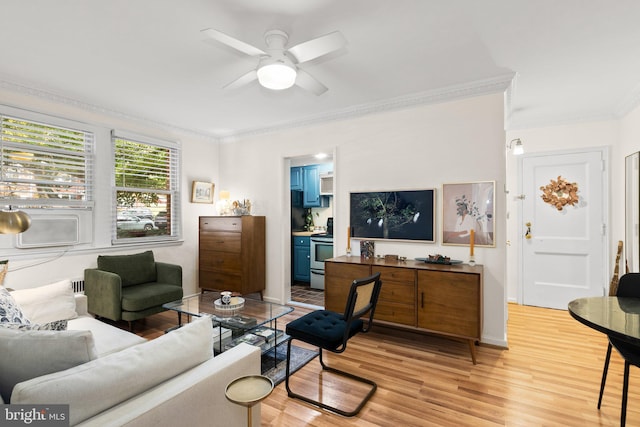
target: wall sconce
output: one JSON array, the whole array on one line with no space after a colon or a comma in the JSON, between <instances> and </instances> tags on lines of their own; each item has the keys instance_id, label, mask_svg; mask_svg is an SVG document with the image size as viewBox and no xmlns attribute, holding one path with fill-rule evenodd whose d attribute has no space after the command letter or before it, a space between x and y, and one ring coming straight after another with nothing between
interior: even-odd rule
<instances>
[{"instance_id":1,"label":"wall sconce","mask_svg":"<svg viewBox=\"0 0 640 427\"><path fill-rule=\"evenodd\" d=\"M0 210L0 234L18 234L27 230L31 224L31 219L25 212L15 209L14 210L10 205L9 208Z\"/></svg>"},{"instance_id":2,"label":"wall sconce","mask_svg":"<svg viewBox=\"0 0 640 427\"><path fill-rule=\"evenodd\" d=\"M511 140L508 144L507 147L508 150L513 150L512 154L516 156L521 155L525 152L524 151L523 144L519 138Z\"/></svg>"}]
</instances>

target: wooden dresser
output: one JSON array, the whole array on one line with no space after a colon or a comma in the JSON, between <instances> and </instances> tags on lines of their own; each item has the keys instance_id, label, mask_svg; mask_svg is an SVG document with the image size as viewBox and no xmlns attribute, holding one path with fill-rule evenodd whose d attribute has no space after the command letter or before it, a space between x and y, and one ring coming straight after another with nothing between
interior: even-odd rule
<instances>
[{"instance_id":1,"label":"wooden dresser","mask_svg":"<svg viewBox=\"0 0 640 427\"><path fill-rule=\"evenodd\" d=\"M207 216L199 218L199 285L202 290L215 290L237 292L244 295L259 292L262 298L265 287L265 216Z\"/></svg>"},{"instance_id":2,"label":"wooden dresser","mask_svg":"<svg viewBox=\"0 0 640 427\"><path fill-rule=\"evenodd\" d=\"M354 279L368 276L377 272L381 273L382 287L374 318L383 325L424 333L433 333L467 341L474 365L476 362L475 343L480 341L482 332L483 308L483 269L482 265L470 266L465 264L453 265L428 264L413 260L388 262L383 259L366 259L342 256L325 261L325 309L334 311L343 312L351 283Z\"/></svg>"}]
</instances>

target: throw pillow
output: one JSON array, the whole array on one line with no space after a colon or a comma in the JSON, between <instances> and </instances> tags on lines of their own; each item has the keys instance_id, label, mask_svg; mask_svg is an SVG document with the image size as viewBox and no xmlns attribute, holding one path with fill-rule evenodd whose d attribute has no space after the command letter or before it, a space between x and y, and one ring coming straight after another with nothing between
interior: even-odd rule
<instances>
[{"instance_id":1,"label":"throw pillow","mask_svg":"<svg viewBox=\"0 0 640 427\"><path fill-rule=\"evenodd\" d=\"M17 385L12 395L12 403L16 404L38 402L46 402L50 404L70 404L70 424L74 425L101 412L156 386L212 358L213 354L213 330L211 318L201 317L182 327L146 343L133 346L122 351L102 357L68 371L55 373L42 378L35 378Z\"/></svg>"},{"instance_id":2,"label":"throw pillow","mask_svg":"<svg viewBox=\"0 0 640 427\"><path fill-rule=\"evenodd\" d=\"M57 321L51 322L43 324L37 324L33 323L29 324L11 323L0 323L0 327L17 330L47 330L58 331L67 330L68 320L59 320Z\"/></svg>"},{"instance_id":3,"label":"throw pillow","mask_svg":"<svg viewBox=\"0 0 640 427\"><path fill-rule=\"evenodd\" d=\"M120 276L123 287L145 283L156 282L157 278L154 256L152 251L147 251L142 253L128 255L98 256L97 263L98 269L114 273Z\"/></svg>"},{"instance_id":4,"label":"throw pillow","mask_svg":"<svg viewBox=\"0 0 640 427\"><path fill-rule=\"evenodd\" d=\"M0 323L8 323L29 324L30 322L23 312L11 293L4 288L0 288Z\"/></svg>"},{"instance_id":5,"label":"throw pillow","mask_svg":"<svg viewBox=\"0 0 640 427\"><path fill-rule=\"evenodd\" d=\"M84 363L96 358L93 336L90 331L22 331L5 328L0 328L0 382L0 394L5 402L10 402L12 391L16 384L47 374L65 370Z\"/></svg>"},{"instance_id":6,"label":"throw pillow","mask_svg":"<svg viewBox=\"0 0 640 427\"><path fill-rule=\"evenodd\" d=\"M12 291L12 295L30 322L42 324L60 320L68 320L77 317L75 298L71 281L67 279L47 285L33 288Z\"/></svg>"}]
</instances>

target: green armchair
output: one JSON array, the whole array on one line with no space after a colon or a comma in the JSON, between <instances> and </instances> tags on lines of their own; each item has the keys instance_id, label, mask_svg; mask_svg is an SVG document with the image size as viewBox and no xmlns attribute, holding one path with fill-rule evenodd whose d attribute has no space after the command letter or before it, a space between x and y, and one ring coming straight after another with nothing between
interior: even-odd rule
<instances>
[{"instance_id":1,"label":"green armchair","mask_svg":"<svg viewBox=\"0 0 640 427\"><path fill-rule=\"evenodd\" d=\"M147 251L139 254L110 256L98 256L97 264L98 268L85 269L84 275L85 285L85 292L88 303L88 311L94 315L116 321L121 320L127 321L131 330L134 321L162 311L162 304L183 298L182 281L182 266L159 262L155 262L153 252Z\"/></svg>"}]
</instances>

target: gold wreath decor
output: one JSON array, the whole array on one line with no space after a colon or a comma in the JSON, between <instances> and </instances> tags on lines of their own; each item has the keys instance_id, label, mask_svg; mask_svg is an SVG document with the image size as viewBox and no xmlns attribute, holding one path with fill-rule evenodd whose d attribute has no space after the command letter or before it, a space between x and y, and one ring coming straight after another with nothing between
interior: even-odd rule
<instances>
[{"instance_id":1,"label":"gold wreath decor","mask_svg":"<svg viewBox=\"0 0 640 427\"><path fill-rule=\"evenodd\" d=\"M565 179L560 176L555 180L551 179L549 184L546 186L541 186L540 189L543 193L541 197L543 201L555 207L558 211L562 211L566 205L574 206L579 201L579 196L577 195L578 187L576 183L570 183Z\"/></svg>"}]
</instances>

